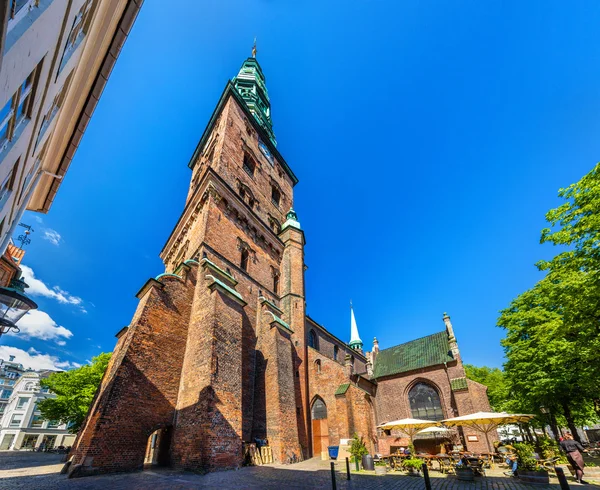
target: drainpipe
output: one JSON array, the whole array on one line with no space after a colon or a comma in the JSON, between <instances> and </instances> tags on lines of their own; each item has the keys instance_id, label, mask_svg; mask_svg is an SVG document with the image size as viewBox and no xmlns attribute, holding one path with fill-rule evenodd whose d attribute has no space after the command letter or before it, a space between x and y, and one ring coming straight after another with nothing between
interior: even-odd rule
<instances>
[{"instance_id":1,"label":"drainpipe","mask_svg":"<svg viewBox=\"0 0 600 490\"><path fill-rule=\"evenodd\" d=\"M22 203L14 217L10 228L6 234L0 245L0 255L3 255L20 221L33 192L37 186L42 176L47 175L61 181L63 177L44 170L39 170L36 174Z\"/></svg>"}]
</instances>

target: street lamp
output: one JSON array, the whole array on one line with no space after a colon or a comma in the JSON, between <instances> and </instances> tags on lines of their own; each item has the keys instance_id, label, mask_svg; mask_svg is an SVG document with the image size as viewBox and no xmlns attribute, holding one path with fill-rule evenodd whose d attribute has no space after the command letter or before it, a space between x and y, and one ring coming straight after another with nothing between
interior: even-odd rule
<instances>
[{"instance_id":1,"label":"street lamp","mask_svg":"<svg viewBox=\"0 0 600 490\"><path fill-rule=\"evenodd\" d=\"M539 408L541 413L544 415L548 415L550 412L548 408L543 405L542 404Z\"/></svg>"},{"instance_id":2,"label":"street lamp","mask_svg":"<svg viewBox=\"0 0 600 490\"><path fill-rule=\"evenodd\" d=\"M0 287L0 336L13 330L16 334L21 330L15 325L28 311L37 308L37 304L24 294L24 288L30 287L21 279L13 279L8 287Z\"/></svg>"}]
</instances>

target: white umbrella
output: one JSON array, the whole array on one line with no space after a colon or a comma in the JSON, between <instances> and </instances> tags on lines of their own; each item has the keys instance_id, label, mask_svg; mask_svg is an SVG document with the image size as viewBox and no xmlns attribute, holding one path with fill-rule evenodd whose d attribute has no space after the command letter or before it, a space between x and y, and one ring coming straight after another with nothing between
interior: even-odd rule
<instances>
[{"instance_id":1,"label":"white umbrella","mask_svg":"<svg viewBox=\"0 0 600 490\"><path fill-rule=\"evenodd\" d=\"M534 415L526 414L511 414L504 412L497 413L491 412L479 412L442 421L443 424L449 427L458 426L471 427L485 434L487 444L489 452L492 452L489 440L489 433L496 429L500 425L513 423L526 422L534 418Z\"/></svg>"},{"instance_id":2,"label":"white umbrella","mask_svg":"<svg viewBox=\"0 0 600 490\"><path fill-rule=\"evenodd\" d=\"M408 418L393 421L383 424L378 427L384 430L392 430L396 429L400 430L408 435L412 442L415 434L423 429L430 427L439 426L439 422L426 420Z\"/></svg>"}]
</instances>

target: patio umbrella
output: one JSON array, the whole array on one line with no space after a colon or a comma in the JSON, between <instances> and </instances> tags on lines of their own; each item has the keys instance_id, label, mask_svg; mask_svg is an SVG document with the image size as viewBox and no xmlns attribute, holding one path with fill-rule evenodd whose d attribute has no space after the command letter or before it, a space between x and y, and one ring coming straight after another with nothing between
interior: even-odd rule
<instances>
[{"instance_id":1,"label":"patio umbrella","mask_svg":"<svg viewBox=\"0 0 600 490\"><path fill-rule=\"evenodd\" d=\"M488 450L490 453L492 452L489 440L489 433L496 429L500 425L513 423L526 422L534 418L534 415L526 414L511 414L504 412L497 413L489 412L479 412L471 414L441 421L446 426L451 427L455 426L470 427L485 434Z\"/></svg>"},{"instance_id":2,"label":"patio umbrella","mask_svg":"<svg viewBox=\"0 0 600 490\"><path fill-rule=\"evenodd\" d=\"M378 428L385 430L393 430L397 429L407 434L412 442L415 435L418 432L429 427L439 426L439 422L426 420L407 418L408 419L395 420L378 426Z\"/></svg>"}]
</instances>

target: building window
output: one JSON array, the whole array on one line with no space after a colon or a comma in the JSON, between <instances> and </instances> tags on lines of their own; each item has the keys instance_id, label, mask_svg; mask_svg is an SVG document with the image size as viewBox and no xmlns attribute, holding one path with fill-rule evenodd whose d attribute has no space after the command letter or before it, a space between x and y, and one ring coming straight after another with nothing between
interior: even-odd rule
<instances>
[{"instance_id":1,"label":"building window","mask_svg":"<svg viewBox=\"0 0 600 490\"><path fill-rule=\"evenodd\" d=\"M39 5L39 0L10 0L10 8L8 14L9 21L8 26L8 30L9 30L24 17L25 17L30 10Z\"/></svg>"},{"instance_id":2,"label":"building window","mask_svg":"<svg viewBox=\"0 0 600 490\"><path fill-rule=\"evenodd\" d=\"M16 408L18 409L22 409L26 407L29 400L29 398L27 397L19 397Z\"/></svg>"},{"instance_id":3,"label":"building window","mask_svg":"<svg viewBox=\"0 0 600 490\"><path fill-rule=\"evenodd\" d=\"M65 65L66 65L72 54L76 49L84 38L88 31L91 20L92 0L86 0L81 7L74 20L64 49L58 73L60 73Z\"/></svg>"},{"instance_id":4,"label":"building window","mask_svg":"<svg viewBox=\"0 0 600 490\"><path fill-rule=\"evenodd\" d=\"M410 390L408 395L409 399L412 417L416 419L431 420L436 421L444 419L439 394L431 385L424 383L418 383Z\"/></svg>"},{"instance_id":5,"label":"building window","mask_svg":"<svg viewBox=\"0 0 600 490\"><path fill-rule=\"evenodd\" d=\"M24 389L26 390L24 391L34 391L34 383L29 382L29 383L26 384Z\"/></svg>"},{"instance_id":6,"label":"building window","mask_svg":"<svg viewBox=\"0 0 600 490\"><path fill-rule=\"evenodd\" d=\"M60 425L59 421L56 421L52 420L48 422L47 427L48 428L58 428L59 424Z\"/></svg>"},{"instance_id":7,"label":"building window","mask_svg":"<svg viewBox=\"0 0 600 490\"><path fill-rule=\"evenodd\" d=\"M247 271L248 269L248 262L249 254L248 249L242 247L241 254L240 266L242 270Z\"/></svg>"},{"instance_id":8,"label":"building window","mask_svg":"<svg viewBox=\"0 0 600 490\"><path fill-rule=\"evenodd\" d=\"M315 373L319 374L320 372L321 374L321 361L318 359L314 361L314 365Z\"/></svg>"},{"instance_id":9,"label":"building window","mask_svg":"<svg viewBox=\"0 0 600 490\"><path fill-rule=\"evenodd\" d=\"M42 427L44 420L41 416L42 415L33 415L31 419L30 427L34 428L38 428Z\"/></svg>"},{"instance_id":10,"label":"building window","mask_svg":"<svg viewBox=\"0 0 600 490\"><path fill-rule=\"evenodd\" d=\"M272 186L272 194L271 196L272 202L275 206L279 207L281 198L281 194L279 190L276 186Z\"/></svg>"},{"instance_id":11,"label":"building window","mask_svg":"<svg viewBox=\"0 0 600 490\"><path fill-rule=\"evenodd\" d=\"M20 427L22 422L22 414L14 414L9 424L9 427Z\"/></svg>"},{"instance_id":12,"label":"building window","mask_svg":"<svg viewBox=\"0 0 600 490\"><path fill-rule=\"evenodd\" d=\"M252 158L247 154L244 154L243 167L246 172L251 176L254 176L255 166L256 165Z\"/></svg>"},{"instance_id":13,"label":"building window","mask_svg":"<svg viewBox=\"0 0 600 490\"><path fill-rule=\"evenodd\" d=\"M309 346L315 349L318 349L318 345L317 336L314 330L311 329L309 332L308 343Z\"/></svg>"},{"instance_id":14,"label":"building window","mask_svg":"<svg viewBox=\"0 0 600 490\"><path fill-rule=\"evenodd\" d=\"M58 113L63 105L66 95L67 91L69 87L72 75L72 71L66 79L62 87L59 92L55 96L51 105L46 113L43 118L42 123L40 127L36 144L37 145L44 135L47 129Z\"/></svg>"},{"instance_id":15,"label":"building window","mask_svg":"<svg viewBox=\"0 0 600 490\"><path fill-rule=\"evenodd\" d=\"M311 414L313 420L321 420L327 418L327 409L325 404L321 398L317 398L313 404Z\"/></svg>"},{"instance_id":16,"label":"building window","mask_svg":"<svg viewBox=\"0 0 600 490\"><path fill-rule=\"evenodd\" d=\"M15 94L7 101L5 105L0 111L0 151L4 150L10 141L14 139L17 129L22 123L30 118L33 99L33 92L36 68L31 73L21 85Z\"/></svg>"},{"instance_id":17,"label":"building window","mask_svg":"<svg viewBox=\"0 0 600 490\"><path fill-rule=\"evenodd\" d=\"M333 357L336 362L338 359L339 351L338 345L334 346Z\"/></svg>"},{"instance_id":18,"label":"building window","mask_svg":"<svg viewBox=\"0 0 600 490\"><path fill-rule=\"evenodd\" d=\"M16 175L19 162L19 159L14 165L7 176L4 180L0 186L0 209L2 209L8 200L13 191L14 183Z\"/></svg>"},{"instance_id":19,"label":"building window","mask_svg":"<svg viewBox=\"0 0 600 490\"><path fill-rule=\"evenodd\" d=\"M9 399L13 392L13 390L7 389L2 389L4 390L0 391L0 398L3 399Z\"/></svg>"},{"instance_id":20,"label":"building window","mask_svg":"<svg viewBox=\"0 0 600 490\"><path fill-rule=\"evenodd\" d=\"M279 294L279 274L275 272L273 275L273 291L275 294Z\"/></svg>"}]
</instances>

